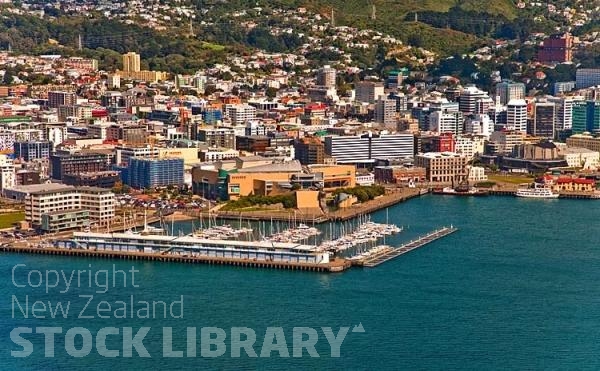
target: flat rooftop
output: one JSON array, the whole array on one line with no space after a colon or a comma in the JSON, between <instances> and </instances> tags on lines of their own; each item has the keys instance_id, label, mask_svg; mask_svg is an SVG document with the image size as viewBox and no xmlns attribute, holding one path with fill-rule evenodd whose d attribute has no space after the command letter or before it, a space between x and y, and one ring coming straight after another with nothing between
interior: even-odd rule
<instances>
[{"instance_id":1,"label":"flat rooftop","mask_svg":"<svg viewBox=\"0 0 600 371\"><path fill-rule=\"evenodd\" d=\"M113 238L145 241L150 242L170 242L176 244L180 243L187 245L191 244L200 246L204 245L213 246L217 245L226 248L228 247L233 248L265 249L271 249L295 251L310 252L316 252L315 246L292 243L261 241L249 241L221 240L203 239L190 236L147 235L136 234L132 233L102 233L74 232L73 237L84 237L102 239L113 239Z\"/></svg>"}]
</instances>

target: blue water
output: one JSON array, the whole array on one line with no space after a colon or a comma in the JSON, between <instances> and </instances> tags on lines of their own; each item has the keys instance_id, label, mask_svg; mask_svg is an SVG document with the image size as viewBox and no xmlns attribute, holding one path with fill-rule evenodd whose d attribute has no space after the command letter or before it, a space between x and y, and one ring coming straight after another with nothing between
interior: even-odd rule
<instances>
[{"instance_id":1,"label":"blue water","mask_svg":"<svg viewBox=\"0 0 600 371\"><path fill-rule=\"evenodd\" d=\"M0 369L105 369L109 368L258 369L599 369L600 364L600 247L597 243L600 202L571 200L528 200L498 197L476 198L455 198L443 196L426 196L389 208L389 220L406 227L403 233L386 242L396 244L443 225L453 224L461 229L456 233L373 269L354 269L342 274L325 274L217 266L191 265L6 254L0 255L0 273L5 278L0 284ZM282 358L275 351L270 358L231 358L229 338L231 326L253 328L258 336L254 348L259 355L266 327L282 326L292 356L292 327L315 327L320 338L315 348L321 357ZM107 358L99 356L95 346L87 357L73 358L65 352L64 333L72 327L85 327L93 334L107 326L132 327L134 334L142 326L152 327L143 342L152 358L140 358L134 349L132 358ZM46 294L44 288L16 288L12 282L11 271L19 263L27 265L17 270L17 283L27 282L27 272L33 270L91 270L136 268L136 288L119 281L104 294L99 294L82 279L83 286L61 295L56 288ZM93 307L101 300L111 303L134 296L136 300L161 300L169 303L184 296L183 319L78 319L77 315L88 300L78 295L94 294ZM10 340L10 331L19 327L60 326L64 332L55 338L55 358L45 358L43 334L23 334L33 345L33 354L24 358L12 358L10 350L23 350ZM32 300L72 302L68 318L25 319L18 309L13 319L11 309L12 294L22 301L27 294ZM165 325L173 328L175 350L185 350L186 327L197 327L197 358L162 358L162 329ZM221 327L227 331L227 354L217 358L200 358L200 327ZM360 324L364 325L365 333L349 332L341 347L341 358L330 358L330 348L320 327L332 327L335 334L340 327ZM121 349L122 335L110 335L107 341L108 349ZM382 211L373 215L375 220L384 221L387 213ZM82 347L81 337L75 337L76 348Z\"/></svg>"}]
</instances>

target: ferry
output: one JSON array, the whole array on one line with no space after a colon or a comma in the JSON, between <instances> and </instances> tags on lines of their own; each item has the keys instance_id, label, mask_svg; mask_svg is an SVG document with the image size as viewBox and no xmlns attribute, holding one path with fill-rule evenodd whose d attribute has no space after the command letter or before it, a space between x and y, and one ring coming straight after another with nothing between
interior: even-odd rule
<instances>
[{"instance_id":1,"label":"ferry","mask_svg":"<svg viewBox=\"0 0 600 371\"><path fill-rule=\"evenodd\" d=\"M538 183L534 183L534 188L519 188L515 194L517 197L530 198L555 199L559 197L559 194L554 192L543 184Z\"/></svg>"}]
</instances>

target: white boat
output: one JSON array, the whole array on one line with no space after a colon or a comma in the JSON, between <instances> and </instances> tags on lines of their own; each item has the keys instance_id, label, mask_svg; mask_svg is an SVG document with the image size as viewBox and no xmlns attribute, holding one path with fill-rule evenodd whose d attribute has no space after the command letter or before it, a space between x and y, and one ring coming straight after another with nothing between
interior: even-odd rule
<instances>
[{"instance_id":1,"label":"white boat","mask_svg":"<svg viewBox=\"0 0 600 371\"><path fill-rule=\"evenodd\" d=\"M558 193L554 193L551 189L543 185L544 184L535 183L533 188L519 188L515 194L517 197L530 198L535 198L552 199L560 197Z\"/></svg>"}]
</instances>

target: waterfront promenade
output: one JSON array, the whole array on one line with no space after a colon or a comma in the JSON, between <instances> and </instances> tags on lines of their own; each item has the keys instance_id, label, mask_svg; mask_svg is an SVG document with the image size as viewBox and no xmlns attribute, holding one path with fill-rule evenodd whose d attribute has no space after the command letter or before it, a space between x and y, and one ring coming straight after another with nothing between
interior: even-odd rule
<instances>
[{"instance_id":1,"label":"waterfront promenade","mask_svg":"<svg viewBox=\"0 0 600 371\"><path fill-rule=\"evenodd\" d=\"M329 221L343 221L380 210L421 195L427 193L427 190L416 188L396 188L388 187L385 194L374 199L363 203L358 203L349 207L329 212L325 212L319 209L303 210L293 209L280 209L249 211L227 211L201 212L194 210L188 210L185 214L194 217L211 218L233 220L270 221L294 221L299 223L314 224L323 223Z\"/></svg>"}]
</instances>

